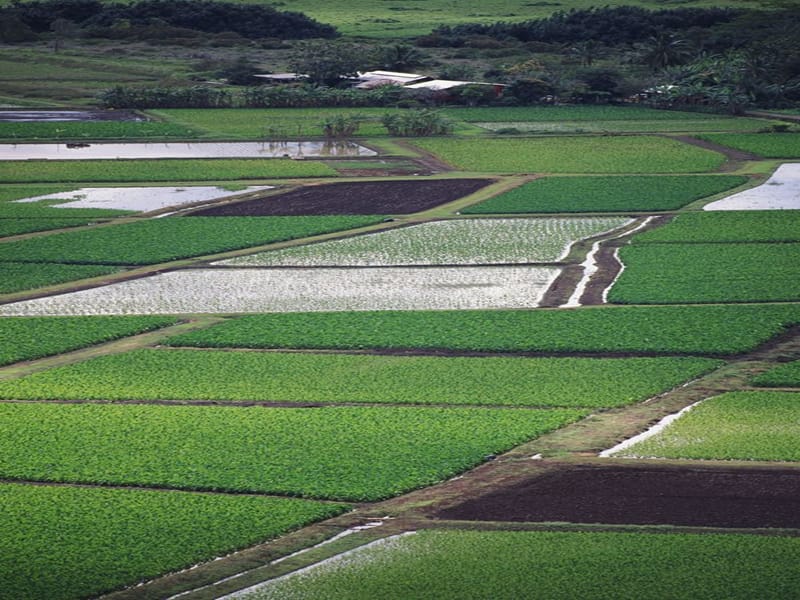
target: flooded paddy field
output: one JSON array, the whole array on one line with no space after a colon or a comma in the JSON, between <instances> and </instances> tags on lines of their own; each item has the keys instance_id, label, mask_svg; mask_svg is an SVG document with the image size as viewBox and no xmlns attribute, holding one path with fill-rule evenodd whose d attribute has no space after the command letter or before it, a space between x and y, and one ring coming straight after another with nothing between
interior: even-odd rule
<instances>
[{"instance_id":1,"label":"flooded paddy field","mask_svg":"<svg viewBox=\"0 0 800 600\"><path fill-rule=\"evenodd\" d=\"M0 122L52 122L75 121L143 121L148 119L130 110L72 110L54 109L50 110L30 109L1 109L0 114Z\"/></svg>"},{"instance_id":2,"label":"flooded paddy field","mask_svg":"<svg viewBox=\"0 0 800 600\"><path fill-rule=\"evenodd\" d=\"M267 142L180 142L158 143L94 143L34 144L0 144L0 160L90 160L97 159L226 158L287 158L301 159L307 157L353 157L376 156L376 152L365 147L351 142L311 141L269 141Z\"/></svg>"}]
</instances>

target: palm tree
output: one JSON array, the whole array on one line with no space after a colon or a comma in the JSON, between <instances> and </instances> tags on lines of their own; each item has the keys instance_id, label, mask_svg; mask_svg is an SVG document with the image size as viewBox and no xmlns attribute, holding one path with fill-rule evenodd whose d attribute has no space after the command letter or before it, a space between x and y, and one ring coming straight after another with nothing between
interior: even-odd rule
<instances>
[{"instance_id":1,"label":"palm tree","mask_svg":"<svg viewBox=\"0 0 800 600\"><path fill-rule=\"evenodd\" d=\"M660 70L666 67L683 63L689 57L690 51L688 42L667 32L661 32L653 36L650 36L640 47L640 59L654 71Z\"/></svg>"}]
</instances>

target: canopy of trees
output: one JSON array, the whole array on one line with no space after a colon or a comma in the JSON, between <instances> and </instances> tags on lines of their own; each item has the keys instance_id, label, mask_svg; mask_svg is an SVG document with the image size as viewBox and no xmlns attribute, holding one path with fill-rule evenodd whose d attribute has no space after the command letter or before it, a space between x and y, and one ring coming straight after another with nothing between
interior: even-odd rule
<instances>
[{"instance_id":1,"label":"canopy of trees","mask_svg":"<svg viewBox=\"0 0 800 600\"><path fill-rule=\"evenodd\" d=\"M91 29L94 35L102 36L102 28L112 28L122 23L131 26L144 26L159 23L174 27L211 33L234 32L245 38L331 38L337 35L335 28L318 22L301 13L293 12L280 12L269 6L220 2L212 0L140 0L129 4L103 3L98 0L37 0L26 2L15 0L12 4L0 10L0 18L15 18L35 32L50 31L53 21L68 20L85 29Z\"/></svg>"}]
</instances>

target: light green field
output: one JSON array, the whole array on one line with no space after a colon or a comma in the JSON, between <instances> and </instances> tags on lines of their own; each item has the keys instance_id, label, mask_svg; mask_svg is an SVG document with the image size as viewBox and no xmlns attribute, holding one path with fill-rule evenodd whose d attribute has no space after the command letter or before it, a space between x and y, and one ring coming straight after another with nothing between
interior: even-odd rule
<instances>
[{"instance_id":1,"label":"light green field","mask_svg":"<svg viewBox=\"0 0 800 600\"><path fill-rule=\"evenodd\" d=\"M779 365L779 366L753 378L752 383L757 386L764 387L800 387L800 360Z\"/></svg>"},{"instance_id":2,"label":"light green field","mask_svg":"<svg viewBox=\"0 0 800 600\"><path fill-rule=\"evenodd\" d=\"M488 455L499 453L585 416L585 410L509 410L466 408L368 407L286 408L78 404L0 403L0 421L4 429L0 442L0 478L60 481L249 492L361 501L381 499L441 481L483 462Z\"/></svg>"},{"instance_id":3,"label":"light green field","mask_svg":"<svg viewBox=\"0 0 800 600\"><path fill-rule=\"evenodd\" d=\"M721 154L688 145L675 140L650 136L601 137L556 137L544 139L448 139L444 138L418 139L413 143L461 169L469 171L505 173L650 173L694 173L715 170L725 161Z\"/></svg>"},{"instance_id":4,"label":"light green field","mask_svg":"<svg viewBox=\"0 0 800 600\"><path fill-rule=\"evenodd\" d=\"M619 255L625 269L609 292L608 299L614 303L637 304L784 301L800 300L800 280L797 276L797 266L800 262L800 243L643 243L621 247Z\"/></svg>"},{"instance_id":5,"label":"light green field","mask_svg":"<svg viewBox=\"0 0 800 600\"><path fill-rule=\"evenodd\" d=\"M589 359L585 358L551 358L384 356L328 354L178 350L156 350L148 349L103 357L34 374L18 379L0 382L0 397L8 399L143 400L177 400L325 402L533 406L544 407L601 407L621 406L645 399L720 366L720 360L685 357ZM236 380L231 380L230 373L236 373Z\"/></svg>"},{"instance_id":6,"label":"light green field","mask_svg":"<svg viewBox=\"0 0 800 600\"><path fill-rule=\"evenodd\" d=\"M355 551L339 560L271 582L244 596L242 600L327 600L334 597L361 600L401 597L419 600L469 600L527 598L606 600L633 600L644 598L683 600L711 599L748 600L756 598L779 600L792 597L800 584L800 575L795 567L800 559L800 538L768 536L580 532L438 531L425 530Z\"/></svg>"},{"instance_id":7,"label":"light green field","mask_svg":"<svg viewBox=\"0 0 800 600\"><path fill-rule=\"evenodd\" d=\"M737 131L751 132L759 130L778 122L752 118L735 118L721 119L712 117L708 119L660 119L648 120L568 121L536 122L514 121L478 122L474 124L487 130L503 134L515 133L513 129L520 133L545 133L549 134L594 133L614 132L619 133L681 133Z\"/></svg>"},{"instance_id":8,"label":"light green field","mask_svg":"<svg viewBox=\"0 0 800 600\"><path fill-rule=\"evenodd\" d=\"M663 211L677 209L691 202L745 183L747 179L743 176L721 175L697 176L665 176L640 176L548 177L539 179L462 210L465 214L563 213L634 211Z\"/></svg>"},{"instance_id":9,"label":"light green field","mask_svg":"<svg viewBox=\"0 0 800 600\"><path fill-rule=\"evenodd\" d=\"M610 306L575 309L478 311L401 311L310 313L280 313L253 315L228 320L213 327L170 338L166 343L170 345L227 348L345 348L447 349L464 351L545 352L646 352L666 354L732 354L748 351L800 321L800 304L757 305L633 306Z\"/></svg>"},{"instance_id":10,"label":"light green field","mask_svg":"<svg viewBox=\"0 0 800 600\"><path fill-rule=\"evenodd\" d=\"M0 510L4 533L0 538L0 587L3 597L18 600L65 600L94 596L114 589L132 585L165 572L175 571L277 536L311 522L339 514L347 506L296 499L180 492L27 485L0 483Z\"/></svg>"},{"instance_id":11,"label":"light green field","mask_svg":"<svg viewBox=\"0 0 800 600\"><path fill-rule=\"evenodd\" d=\"M800 393L786 392L756 391L752 392L732 392L706 400L679 418L658 434L621 451L615 456L734 460L790 461L800 461L800 446L796 443L800 432Z\"/></svg>"}]
</instances>

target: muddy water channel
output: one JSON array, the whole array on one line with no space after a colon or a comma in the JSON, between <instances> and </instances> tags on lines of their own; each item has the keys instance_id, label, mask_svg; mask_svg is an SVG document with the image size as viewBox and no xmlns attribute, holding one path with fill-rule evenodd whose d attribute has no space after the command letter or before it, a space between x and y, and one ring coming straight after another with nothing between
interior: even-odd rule
<instances>
[{"instance_id":1,"label":"muddy water channel","mask_svg":"<svg viewBox=\"0 0 800 600\"><path fill-rule=\"evenodd\" d=\"M279 158L354 157L375 156L376 152L354 143L338 141L272 141L268 142L182 142L156 143L106 143L26 144L0 144L0 160L20 160L39 159L68 160L108 159L213 158Z\"/></svg>"}]
</instances>

